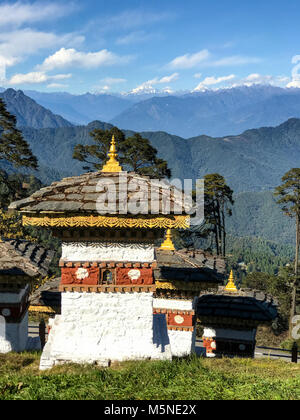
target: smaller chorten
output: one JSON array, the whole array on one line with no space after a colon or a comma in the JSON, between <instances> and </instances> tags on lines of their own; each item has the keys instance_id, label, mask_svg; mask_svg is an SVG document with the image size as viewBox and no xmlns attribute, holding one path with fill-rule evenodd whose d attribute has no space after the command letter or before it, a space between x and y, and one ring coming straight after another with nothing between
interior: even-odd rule
<instances>
[{"instance_id":1,"label":"smaller chorten","mask_svg":"<svg viewBox=\"0 0 300 420\"><path fill-rule=\"evenodd\" d=\"M161 250L174 251L175 249L175 247L172 240L172 236L171 229L167 229L165 240L162 244L160 248Z\"/></svg>"},{"instance_id":2,"label":"smaller chorten","mask_svg":"<svg viewBox=\"0 0 300 420\"><path fill-rule=\"evenodd\" d=\"M123 170L119 163L117 159L118 156L116 148L116 144L114 134L112 137L112 140L110 148L108 155L109 159L103 167L102 171L100 172L109 172L113 173L122 172Z\"/></svg>"},{"instance_id":3,"label":"smaller chorten","mask_svg":"<svg viewBox=\"0 0 300 420\"><path fill-rule=\"evenodd\" d=\"M234 279L233 270L231 270L228 283L227 284L225 288L225 291L234 293L237 292L238 292L238 290L235 284Z\"/></svg>"}]
</instances>

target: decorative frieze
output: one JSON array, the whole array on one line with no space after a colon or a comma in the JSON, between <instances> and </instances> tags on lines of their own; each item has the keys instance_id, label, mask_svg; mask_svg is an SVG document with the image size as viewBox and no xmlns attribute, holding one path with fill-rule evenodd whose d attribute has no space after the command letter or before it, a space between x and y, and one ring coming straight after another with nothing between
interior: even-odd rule
<instances>
[{"instance_id":1,"label":"decorative frieze","mask_svg":"<svg viewBox=\"0 0 300 420\"><path fill-rule=\"evenodd\" d=\"M56 228L54 227L69 228L92 227L121 228L136 228L159 229L187 229L190 225L190 217L185 215L167 216L157 216L150 218L142 217L144 218L128 218L117 216L113 217L101 216L62 216L55 215L50 217L41 215L40 217L23 215L23 226L47 227Z\"/></svg>"},{"instance_id":2,"label":"decorative frieze","mask_svg":"<svg viewBox=\"0 0 300 420\"><path fill-rule=\"evenodd\" d=\"M108 285L99 286L77 285L62 285L58 288L60 292L67 292L90 293L147 293L153 293L156 289L155 285L130 285L122 286L112 285L106 286Z\"/></svg>"}]
</instances>

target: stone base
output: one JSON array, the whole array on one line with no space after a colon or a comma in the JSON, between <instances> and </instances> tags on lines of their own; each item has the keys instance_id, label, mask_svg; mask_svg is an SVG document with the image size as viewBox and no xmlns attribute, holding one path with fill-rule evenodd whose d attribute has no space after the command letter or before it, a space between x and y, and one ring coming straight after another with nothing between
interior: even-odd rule
<instances>
[{"instance_id":1,"label":"stone base","mask_svg":"<svg viewBox=\"0 0 300 420\"><path fill-rule=\"evenodd\" d=\"M172 356L165 315L161 314L153 315L153 293L70 293L62 293L62 315L56 316L41 358L40 369L45 370L57 364L70 362L84 364L96 363L102 366L107 366L110 362L130 360L156 359L161 360L171 360Z\"/></svg>"}]
</instances>

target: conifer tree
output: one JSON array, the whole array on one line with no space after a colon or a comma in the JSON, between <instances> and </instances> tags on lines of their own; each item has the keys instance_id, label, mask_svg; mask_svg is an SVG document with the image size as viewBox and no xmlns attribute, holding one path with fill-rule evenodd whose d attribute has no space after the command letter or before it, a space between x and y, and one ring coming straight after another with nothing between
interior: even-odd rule
<instances>
[{"instance_id":1,"label":"conifer tree","mask_svg":"<svg viewBox=\"0 0 300 420\"><path fill-rule=\"evenodd\" d=\"M21 131L16 128L16 118L11 114L7 111L4 101L0 98L0 161L5 160L11 163L16 167L29 167L27 168L37 169L38 165L36 157L32 153L27 142L23 138Z\"/></svg>"},{"instance_id":2,"label":"conifer tree","mask_svg":"<svg viewBox=\"0 0 300 420\"><path fill-rule=\"evenodd\" d=\"M285 174L282 178L282 185L278 186L275 190L275 195L278 199L278 204L280 204L283 212L287 216L295 219L296 231L295 261L294 270L295 277L292 286L291 320L290 329L290 333L292 329L292 319L297 311L296 305L297 303L297 288L299 284L298 275L299 277L299 256L300 234L300 168L293 168Z\"/></svg>"},{"instance_id":3,"label":"conifer tree","mask_svg":"<svg viewBox=\"0 0 300 420\"><path fill-rule=\"evenodd\" d=\"M205 215L206 223L211 226L211 230L215 237L215 243L218 256L219 255L226 256L226 231L225 220L226 214L231 216L232 212L230 206L234 204L233 196L233 192L230 187L226 183L224 177L216 173L212 174L204 175L205 187L204 191L205 197Z\"/></svg>"},{"instance_id":4,"label":"conifer tree","mask_svg":"<svg viewBox=\"0 0 300 420\"><path fill-rule=\"evenodd\" d=\"M93 169L100 170L107 160L107 154L110 147L112 137L114 134L117 145L118 153L118 160L125 170L134 172L152 177L162 178L171 176L171 172L166 161L157 157L157 151L150 143L148 139L143 138L140 134L136 133L133 136L126 138L123 132L114 126L111 130L105 130L97 129L91 132L90 134L94 142L92 145L76 145L74 149L73 158L85 163L89 165L82 168L89 170Z\"/></svg>"}]
</instances>

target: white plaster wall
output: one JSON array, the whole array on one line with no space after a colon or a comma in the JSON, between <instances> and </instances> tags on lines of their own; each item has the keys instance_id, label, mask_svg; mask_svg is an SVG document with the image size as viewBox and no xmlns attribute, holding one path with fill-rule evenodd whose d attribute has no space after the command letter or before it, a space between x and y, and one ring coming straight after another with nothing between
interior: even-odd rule
<instances>
[{"instance_id":1,"label":"white plaster wall","mask_svg":"<svg viewBox=\"0 0 300 420\"><path fill-rule=\"evenodd\" d=\"M62 293L62 315L56 317L41 359L40 368L43 370L61 362L90 363L97 362L104 365L110 361L136 360L149 358L154 359L164 359L171 360L171 351L165 317L153 317L153 293L129 293L125 294L117 293Z\"/></svg>"},{"instance_id":2,"label":"white plaster wall","mask_svg":"<svg viewBox=\"0 0 300 420\"><path fill-rule=\"evenodd\" d=\"M177 357L181 357L189 355L193 352L195 352L196 330L192 331L177 331L169 330L168 332L171 348L172 355Z\"/></svg>"},{"instance_id":3,"label":"white plaster wall","mask_svg":"<svg viewBox=\"0 0 300 420\"><path fill-rule=\"evenodd\" d=\"M86 242L81 242L77 243L62 243L62 259L66 261L84 261L88 262L105 261L114 261L123 262L127 261L132 262L154 262L154 245L144 244L125 244L106 243L108 244L92 242L84 243Z\"/></svg>"},{"instance_id":4,"label":"white plaster wall","mask_svg":"<svg viewBox=\"0 0 300 420\"><path fill-rule=\"evenodd\" d=\"M7 323L3 325L3 318L0 322L0 353L7 353L11 351L21 352L25 350L28 338L28 312L26 314L21 322L17 324L15 323Z\"/></svg>"},{"instance_id":5,"label":"white plaster wall","mask_svg":"<svg viewBox=\"0 0 300 420\"><path fill-rule=\"evenodd\" d=\"M180 310L184 310L188 311L189 310L193 310L194 306L193 304L193 300L182 300L166 299L162 299L154 298L153 303L153 307L159 309L169 309Z\"/></svg>"},{"instance_id":6,"label":"white plaster wall","mask_svg":"<svg viewBox=\"0 0 300 420\"><path fill-rule=\"evenodd\" d=\"M28 285L23 289L21 289L19 293L11 293L1 292L0 295L0 303L10 304L11 303L17 303L21 302L22 298L24 297L25 293L27 293L29 287Z\"/></svg>"}]
</instances>

